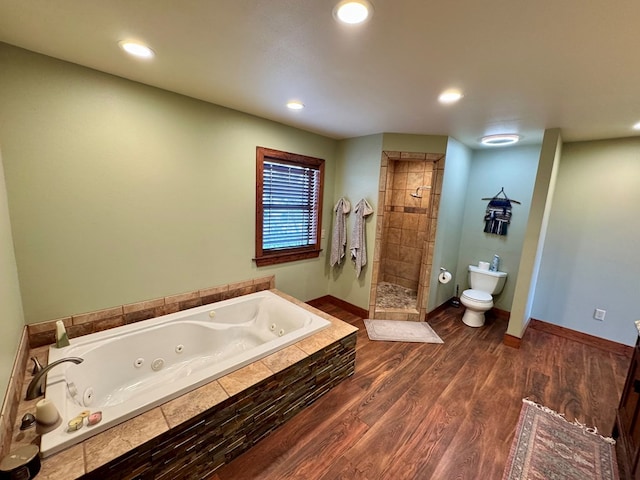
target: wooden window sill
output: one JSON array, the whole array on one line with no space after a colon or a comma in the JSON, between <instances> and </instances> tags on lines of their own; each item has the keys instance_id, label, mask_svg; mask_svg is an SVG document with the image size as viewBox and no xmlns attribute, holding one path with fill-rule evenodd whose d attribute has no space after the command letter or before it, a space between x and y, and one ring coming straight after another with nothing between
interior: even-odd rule
<instances>
[{"instance_id":1,"label":"wooden window sill","mask_svg":"<svg viewBox=\"0 0 640 480\"><path fill-rule=\"evenodd\" d=\"M322 249L312 250L292 252L272 254L266 255L253 259L258 267L260 267L301 260L319 257Z\"/></svg>"}]
</instances>

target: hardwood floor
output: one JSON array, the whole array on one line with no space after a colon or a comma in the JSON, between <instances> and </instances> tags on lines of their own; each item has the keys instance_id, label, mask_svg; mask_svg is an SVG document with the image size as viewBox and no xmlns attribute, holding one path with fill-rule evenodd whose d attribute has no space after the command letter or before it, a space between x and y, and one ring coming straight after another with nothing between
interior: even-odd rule
<instances>
[{"instance_id":1,"label":"hardwood floor","mask_svg":"<svg viewBox=\"0 0 640 480\"><path fill-rule=\"evenodd\" d=\"M444 341L444 345L385 342L373 342L368 339L362 319L327 302L313 305L359 327L356 362L356 373L247 452L221 468L208 480L291 479L318 480L349 479L501 479L519 415L522 398L529 398L590 426L596 425L601 434L610 435L630 359L530 328L519 350L502 345L507 321L488 318L486 326L477 330L461 323L462 309L451 308L430 319L429 323Z\"/></svg>"}]
</instances>

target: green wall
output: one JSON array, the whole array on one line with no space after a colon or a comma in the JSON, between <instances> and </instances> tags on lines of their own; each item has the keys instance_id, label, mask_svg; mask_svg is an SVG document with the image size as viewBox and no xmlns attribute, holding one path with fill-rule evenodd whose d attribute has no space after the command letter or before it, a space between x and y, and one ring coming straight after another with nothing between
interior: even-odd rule
<instances>
[{"instance_id":1,"label":"green wall","mask_svg":"<svg viewBox=\"0 0 640 480\"><path fill-rule=\"evenodd\" d=\"M254 265L255 151L257 145L326 159L323 225L327 230L331 222L337 141L6 45L0 43L0 103L3 107L0 133L25 321L29 323L271 274L275 274L277 287L305 301L326 294L328 278L326 267L327 244L325 239L321 258L259 269Z\"/></svg>"},{"instance_id":2,"label":"green wall","mask_svg":"<svg viewBox=\"0 0 640 480\"><path fill-rule=\"evenodd\" d=\"M445 153L447 150L448 137L436 135L422 135L393 133L384 133L383 140L382 150L387 151L411 152L426 153Z\"/></svg>"},{"instance_id":3,"label":"green wall","mask_svg":"<svg viewBox=\"0 0 640 480\"><path fill-rule=\"evenodd\" d=\"M328 291L331 295L368 310L370 287L372 278L374 246L377 221L377 216L381 207L378 203L378 188L382 148L382 134L363 137L340 141L338 147L335 188L332 208L342 196L351 202L352 210L347 217L347 246L345 260L338 266L331 268L328 261L329 252L327 256L326 268L331 271L331 280ZM367 264L362 271L359 278L356 278L354 263L350 260L349 247L352 237L352 230L355 219L353 208L363 198L367 199L375 212L367 218L365 225L367 253ZM327 228L329 245L328 252L330 248L330 241L333 230L333 224L331 228Z\"/></svg>"},{"instance_id":4,"label":"green wall","mask_svg":"<svg viewBox=\"0 0 640 480\"><path fill-rule=\"evenodd\" d=\"M538 284L539 269L555 187L558 169L562 153L562 137L559 129L546 129L544 135L538 163L533 192L523 245L521 250L517 277L515 279L514 297L507 332L510 336L521 338L530 320L532 303Z\"/></svg>"},{"instance_id":5,"label":"green wall","mask_svg":"<svg viewBox=\"0 0 640 480\"><path fill-rule=\"evenodd\" d=\"M24 323L16 263L14 254L4 177L3 162L0 154L0 300L0 398L4 398Z\"/></svg>"},{"instance_id":6,"label":"green wall","mask_svg":"<svg viewBox=\"0 0 640 480\"><path fill-rule=\"evenodd\" d=\"M494 305L501 310L511 311L517 274L529 211L540 151L539 145L477 150L473 152L466 195L465 209L459 253L457 271L455 277L460 286L460 293L468 287L468 265L477 265L479 261L491 261L495 253L501 257L500 270L509 273L502 293L494 297ZM484 233L484 216L488 201L481 198L490 198L499 192L503 186L508 197L520 201L521 205L513 204L511 223L506 236L501 236Z\"/></svg>"},{"instance_id":7,"label":"green wall","mask_svg":"<svg viewBox=\"0 0 640 480\"><path fill-rule=\"evenodd\" d=\"M640 287L640 256L637 251L640 235L640 189L637 184L640 177L640 137L564 144L540 267L531 316L535 318L575 330L628 345L634 345L639 334L633 322L640 317L636 301ZM604 321L597 321L592 317L596 307L607 311Z\"/></svg>"},{"instance_id":8,"label":"green wall","mask_svg":"<svg viewBox=\"0 0 640 480\"><path fill-rule=\"evenodd\" d=\"M446 151L445 168L437 224L436 239L430 283L430 291L427 311L431 311L456 295L455 285L461 282L457 275L460 245L464 220L465 201L469 178L473 151L454 139L449 138ZM453 276L452 280L446 284L439 283L437 278L441 267L446 268Z\"/></svg>"}]
</instances>

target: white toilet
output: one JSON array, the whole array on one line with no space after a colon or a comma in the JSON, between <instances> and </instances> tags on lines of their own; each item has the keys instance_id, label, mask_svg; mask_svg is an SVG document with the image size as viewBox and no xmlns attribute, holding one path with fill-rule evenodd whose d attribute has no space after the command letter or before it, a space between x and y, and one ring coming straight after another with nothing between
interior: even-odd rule
<instances>
[{"instance_id":1,"label":"white toilet","mask_svg":"<svg viewBox=\"0 0 640 480\"><path fill-rule=\"evenodd\" d=\"M493 307L493 301L492 296L501 292L504 286L507 276L506 272L484 270L470 264L469 269L469 273L471 289L464 290L460 298L460 302L467 308L461 320L467 325L473 327L480 327L484 325L485 321L485 317L484 313Z\"/></svg>"}]
</instances>

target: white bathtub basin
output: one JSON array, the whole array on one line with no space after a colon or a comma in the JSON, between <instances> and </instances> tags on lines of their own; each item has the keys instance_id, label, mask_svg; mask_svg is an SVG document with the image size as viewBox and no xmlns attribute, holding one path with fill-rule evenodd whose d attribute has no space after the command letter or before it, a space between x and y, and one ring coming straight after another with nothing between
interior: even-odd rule
<instances>
[{"instance_id":1,"label":"white bathtub basin","mask_svg":"<svg viewBox=\"0 0 640 480\"><path fill-rule=\"evenodd\" d=\"M70 346L59 349L50 346L49 363L65 357L80 357L85 360L80 364L64 363L49 371L46 386L46 398L54 402L62 417L62 424L54 430L43 435L41 439L41 454L46 457L146 411L292 344L330 325L330 322L269 291L264 291L73 339ZM86 421L81 429L70 432L66 423L86 410L102 412L102 421L95 426L87 426Z\"/></svg>"}]
</instances>

